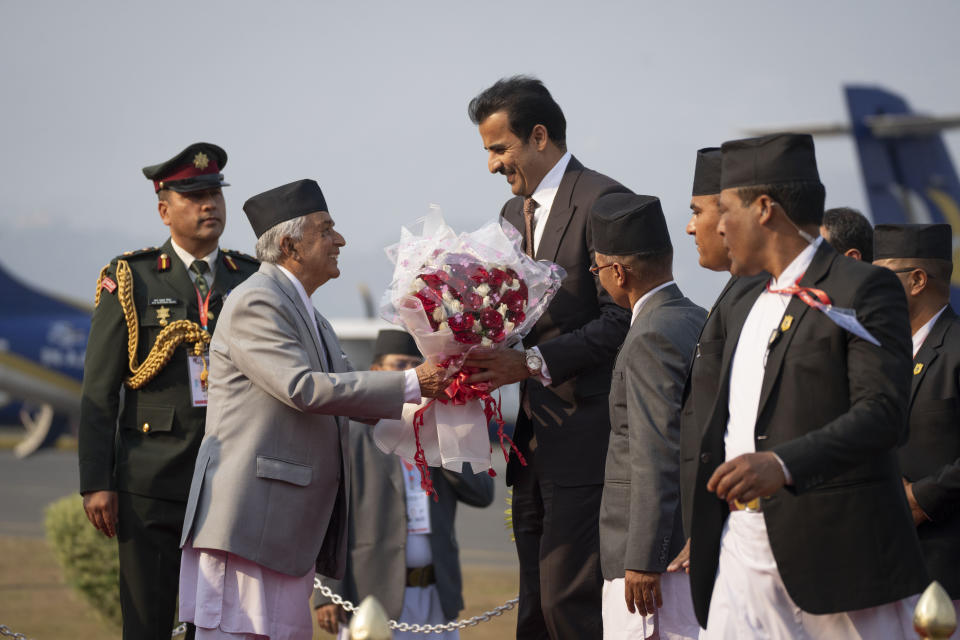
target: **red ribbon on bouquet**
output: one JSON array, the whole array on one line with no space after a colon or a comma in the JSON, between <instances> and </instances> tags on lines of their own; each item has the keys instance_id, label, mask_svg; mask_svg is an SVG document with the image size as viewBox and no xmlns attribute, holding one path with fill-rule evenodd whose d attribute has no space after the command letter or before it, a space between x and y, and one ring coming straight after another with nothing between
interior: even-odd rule
<instances>
[{"instance_id":1,"label":"red ribbon on bouquet","mask_svg":"<svg viewBox=\"0 0 960 640\"><path fill-rule=\"evenodd\" d=\"M525 459L510 437L504 431L505 422L502 417L500 398L495 399L490 395L488 382L471 384L467 382L468 377L477 370L468 367L460 370L445 390L446 397L441 396L432 400L415 412L413 421L416 449L414 461L421 474L421 487L426 492L433 495L435 502L439 499L433 485L420 438L420 429L424 424L424 415L427 409L438 401L444 404L463 405L472 400L480 400L483 404L483 410L487 422L494 420L498 426L497 433L505 460L510 460L507 445L515 452L521 465L526 466ZM440 368L447 368L458 359L448 358L439 365ZM492 477L497 475L492 468L487 471Z\"/></svg>"}]
</instances>

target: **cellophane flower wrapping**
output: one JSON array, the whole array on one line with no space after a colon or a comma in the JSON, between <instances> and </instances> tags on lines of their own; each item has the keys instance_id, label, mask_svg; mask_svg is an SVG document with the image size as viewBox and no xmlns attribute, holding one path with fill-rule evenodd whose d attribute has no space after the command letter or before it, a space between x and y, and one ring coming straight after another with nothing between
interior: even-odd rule
<instances>
[{"instance_id":1,"label":"cellophane flower wrapping","mask_svg":"<svg viewBox=\"0 0 960 640\"><path fill-rule=\"evenodd\" d=\"M434 206L413 230L402 227L400 241L385 250L395 266L393 279L382 300L381 316L410 332L428 363L457 371L470 351L477 348L509 349L525 336L548 306L566 274L562 268L550 262L533 260L521 251L521 234L508 222L491 222L472 232L457 234L444 220L440 208ZM401 420L384 420L374 427L374 438L380 450L398 455L420 467L424 490L433 491L426 465L460 471L464 462L469 462L474 472L491 471L491 448L487 426L491 420L497 421L501 447L506 457L510 443L504 432L498 399L492 397L487 383L468 385L465 381L472 371L461 369L440 399L406 406Z\"/></svg>"}]
</instances>

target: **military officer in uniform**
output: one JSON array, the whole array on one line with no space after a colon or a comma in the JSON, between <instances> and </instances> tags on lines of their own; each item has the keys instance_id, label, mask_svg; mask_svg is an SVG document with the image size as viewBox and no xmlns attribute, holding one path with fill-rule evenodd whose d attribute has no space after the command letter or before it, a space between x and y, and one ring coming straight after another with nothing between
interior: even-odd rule
<instances>
[{"instance_id":1,"label":"military officer in uniform","mask_svg":"<svg viewBox=\"0 0 960 640\"><path fill-rule=\"evenodd\" d=\"M223 148L207 143L194 143L166 162L143 168L144 175L154 183L160 218L170 229L170 237L162 246L128 252L110 262L100 273L86 354L79 433L80 490L88 519L102 534L119 539L120 586L124 639L169 639L175 618L180 559L179 542L186 501L197 451L204 432L207 364L206 350L225 296L259 267L254 258L217 247L226 222L222 170L228 158Z\"/></svg>"}]
</instances>

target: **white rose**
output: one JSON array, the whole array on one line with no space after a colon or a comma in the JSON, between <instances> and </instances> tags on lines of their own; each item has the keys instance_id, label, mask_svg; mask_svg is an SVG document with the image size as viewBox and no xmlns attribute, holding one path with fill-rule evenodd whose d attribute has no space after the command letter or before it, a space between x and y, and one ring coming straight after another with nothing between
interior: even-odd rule
<instances>
[{"instance_id":1,"label":"white rose","mask_svg":"<svg viewBox=\"0 0 960 640\"><path fill-rule=\"evenodd\" d=\"M452 271L449 265L443 265L442 268L442 270L449 274Z\"/></svg>"},{"instance_id":2,"label":"white rose","mask_svg":"<svg viewBox=\"0 0 960 640\"><path fill-rule=\"evenodd\" d=\"M488 347L493 345L493 341L488 338L484 337L481 340L481 346Z\"/></svg>"},{"instance_id":3,"label":"white rose","mask_svg":"<svg viewBox=\"0 0 960 640\"><path fill-rule=\"evenodd\" d=\"M437 306L434 310L432 315L435 322L442 323L446 319L446 315L442 306Z\"/></svg>"},{"instance_id":4,"label":"white rose","mask_svg":"<svg viewBox=\"0 0 960 640\"><path fill-rule=\"evenodd\" d=\"M449 314L453 315L454 314L460 313L463 311L463 307L462 303L452 298L449 302L445 300L444 305L447 309Z\"/></svg>"},{"instance_id":5,"label":"white rose","mask_svg":"<svg viewBox=\"0 0 960 640\"><path fill-rule=\"evenodd\" d=\"M424 282L422 278L419 277L414 280L413 284L417 292L427 287L426 283Z\"/></svg>"},{"instance_id":6,"label":"white rose","mask_svg":"<svg viewBox=\"0 0 960 640\"><path fill-rule=\"evenodd\" d=\"M504 325L504 329L505 333L509 333L513 331L515 327L514 323L509 321L505 321Z\"/></svg>"},{"instance_id":7,"label":"white rose","mask_svg":"<svg viewBox=\"0 0 960 640\"><path fill-rule=\"evenodd\" d=\"M500 313L501 316L506 317L507 311L508 313L508 308L506 304L501 303L497 309L498 313Z\"/></svg>"},{"instance_id":8,"label":"white rose","mask_svg":"<svg viewBox=\"0 0 960 640\"><path fill-rule=\"evenodd\" d=\"M476 287L477 294L478 292L482 296L486 296L490 293L490 288L487 283L483 283Z\"/></svg>"},{"instance_id":9,"label":"white rose","mask_svg":"<svg viewBox=\"0 0 960 640\"><path fill-rule=\"evenodd\" d=\"M509 287L510 290L515 290L513 291L519 290L520 286L520 283L518 279L514 279L510 286Z\"/></svg>"},{"instance_id":10,"label":"white rose","mask_svg":"<svg viewBox=\"0 0 960 640\"><path fill-rule=\"evenodd\" d=\"M482 306L484 307L488 307L492 306L492 300L489 296L485 296L482 301Z\"/></svg>"},{"instance_id":11,"label":"white rose","mask_svg":"<svg viewBox=\"0 0 960 640\"><path fill-rule=\"evenodd\" d=\"M509 290L509 285L505 282L507 281L503 281L501 284L499 292L502 295L507 291Z\"/></svg>"}]
</instances>

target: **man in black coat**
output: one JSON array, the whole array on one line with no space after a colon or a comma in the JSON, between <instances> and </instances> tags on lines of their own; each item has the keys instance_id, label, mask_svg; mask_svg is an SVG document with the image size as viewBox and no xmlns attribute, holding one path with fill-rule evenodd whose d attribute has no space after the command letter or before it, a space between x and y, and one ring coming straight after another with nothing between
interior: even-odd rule
<instances>
[{"instance_id":1,"label":"man in black coat","mask_svg":"<svg viewBox=\"0 0 960 640\"><path fill-rule=\"evenodd\" d=\"M517 638L600 638L602 634L598 520L610 426L607 398L615 356L629 328L630 315L605 293L592 272L593 242L589 213L595 200L603 194L630 191L616 181L585 167L566 150L564 115L540 80L519 76L499 81L470 101L469 113L482 138L490 172L504 174L515 197L505 204L500 215L523 233L527 255L557 263L568 272L560 291L524 341L526 351L502 350L472 357L466 364L487 369L473 376L473 381L488 381L497 386L521 381L521 405L514 439L526 461L525 466L511 453L506 481L513 486L513 523L520 565L520 597Z\"/></svg>"},{"instance_id":2,"label":"man in black coat","mask_svg":"<svg viewBox=\"0 0 960 640\"><path fill-rule=\"evenodd\" d=\"M960 604L960 322L949 302L953 246L953 235L949 224L904 225L878 225L875 232L876 265L890 268L900 279L907 296L913 344L912 382L909 409L909 434L907 442L898 452L904 487L930 576L941 583L956 605Z\"/></svg>"},{"instance_id":3,"label":"man in black coat","mask_svg":"<svg viewBox=\"0 0 960 640\"><path fill-rule=\"evenodd\" d=\"M729 311L719 393L703 435L695 490L691 548L691 583L696 613L706 639L756 637L908 637L909 622L903 600L926 587L927 577L902 485L895 450L905 432L910 353L906 301L895 275L870 265L842 258L818 236L825 194L816 169L812 138L807 135L779 134L723 144L719 230L728 246L733 273L769 273L771 277L745 294Z\"/></svg>"}]
</instances>

